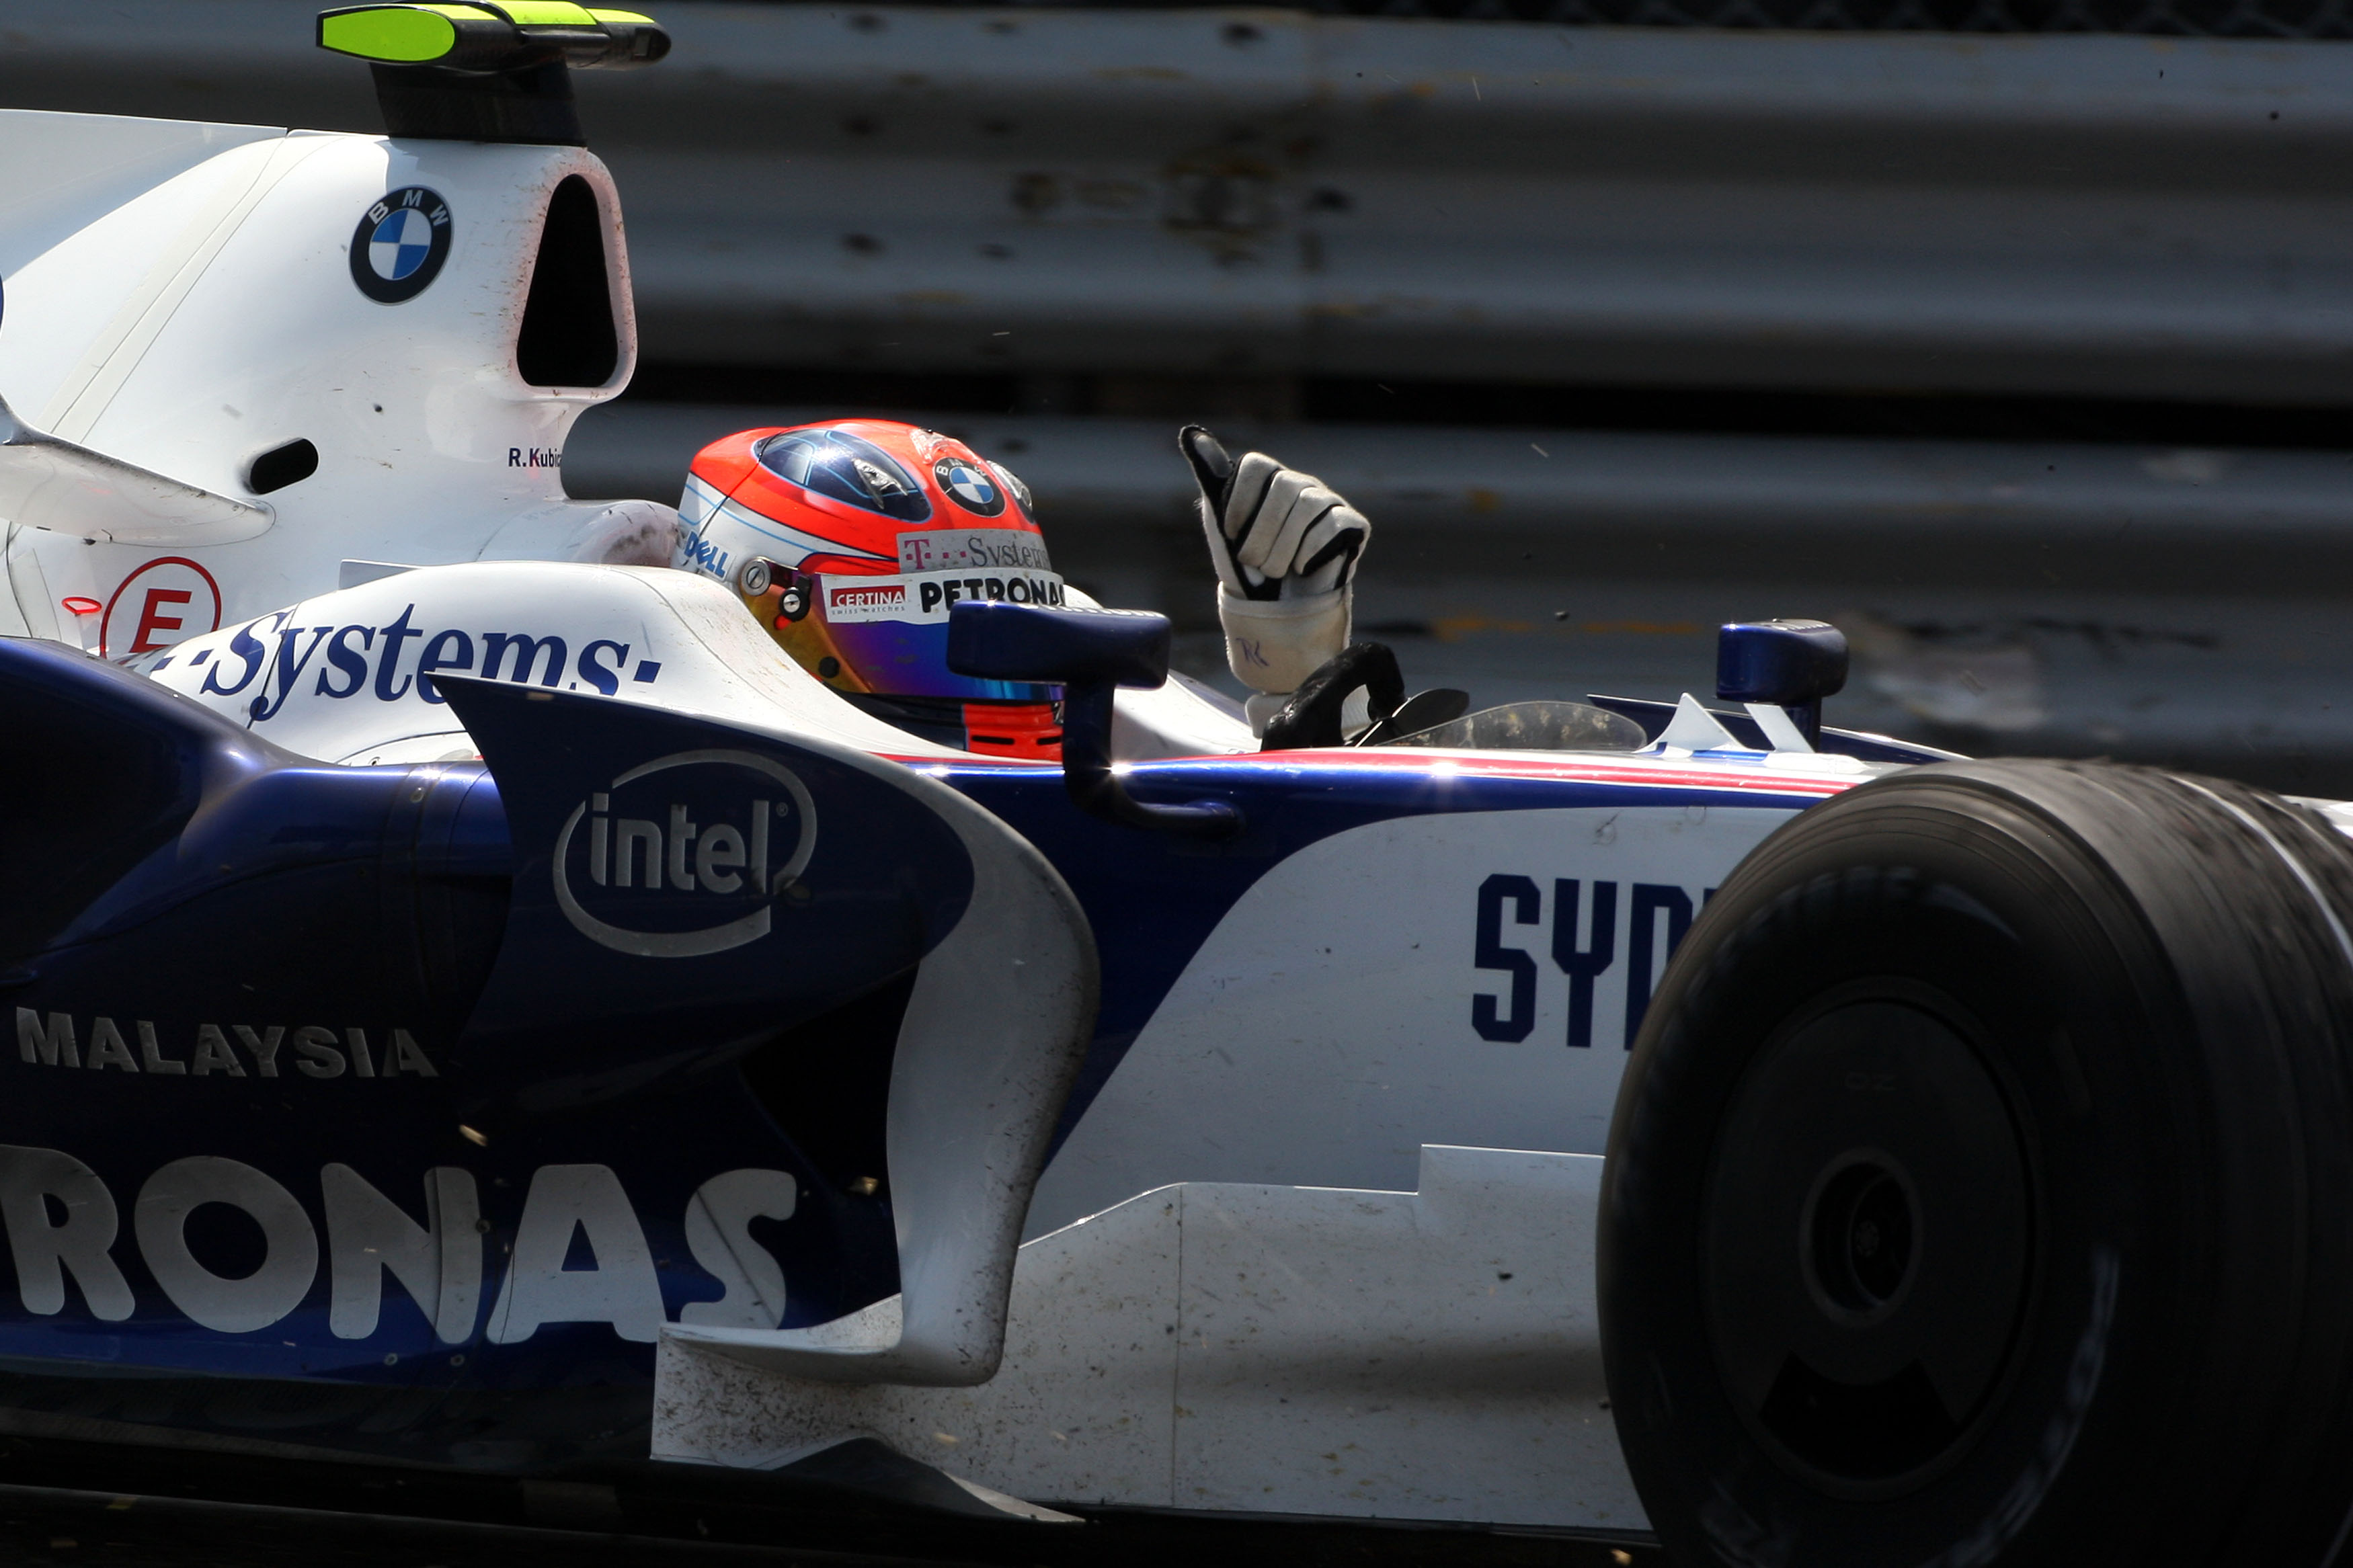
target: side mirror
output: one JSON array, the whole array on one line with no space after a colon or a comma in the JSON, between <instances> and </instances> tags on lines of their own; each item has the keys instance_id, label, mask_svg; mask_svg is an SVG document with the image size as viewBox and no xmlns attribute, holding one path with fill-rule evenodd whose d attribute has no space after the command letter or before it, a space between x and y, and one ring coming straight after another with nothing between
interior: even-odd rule
<instances>
[{"instance_id":1,"label":"side mirror","mask_svg":"<svg viewBox=\"0 0 2353 1568\"><path fill-rule=\"evenodd\" d=\"M1850 666L1846 637L1830 623L1805 618L1725 624L1719 630L1717 694L1723 700L1778 705L1788 712L1810 745L1819 747L1821 700L1843 689Z\"/></svg>"},{"instance_id":2,"label":"side mirror","mask_svg":"<svg viewBox=\"0 0 2353 1568\"><path fill-rule=\"evenodd\" d=\"M1231 837L1243 826L1240 812L1229 802L1208 800L1158 805L1130 797L1110 762L1115 688L1157 688L1166 679L1171 628L1167 617L1146 612L1088 610L998 601L964 601L951 607L945 662L952 672L978 679L1060 684L1065 688L1062 752L1066 788L1080 808L1104 820L1206 837Z\"/></svg>"},{"instance_id":3,"label":"side mirror","mask_svg":"<svg viewBox=\"0 0 2353 1568\"><path fill-rule=\"evenodd\" d=\"M1029 682L1157 688L1166 679L1171 634L1168 618L1147 612L1078 609L992 600L969 600L952 605L945 660L953 672L976 678Z\"/></svg>"}]
</instances>

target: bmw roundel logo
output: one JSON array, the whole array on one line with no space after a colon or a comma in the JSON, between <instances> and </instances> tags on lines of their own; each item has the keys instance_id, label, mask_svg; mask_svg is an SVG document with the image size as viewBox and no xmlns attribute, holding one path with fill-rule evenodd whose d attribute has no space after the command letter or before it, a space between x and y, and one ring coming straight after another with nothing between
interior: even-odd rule
<instances>
[{"instance_id":1,"label":"bmw roundel logo","mask_svg":"<svg viewBox=\"0 0 2353 1568\"><path fill-rule=\"evenodd\" d=\"M993 476L976 461L948 456L934 463L933 476L946 493L966 510L981 516L996 516L1004 510L1006 497Z\"/></svg>"},{"instance_id":2,"label":"bmw roundel logo","mask_svg":"<svg viewBox=\"0 0 2353 1568\"><path fill-rule=\"evenodd\" d=\"M408 186L389 193L365 211L354 232L350 248L350 267L354 282L364 295L380 303L399 303L417 296L433 281L446 260L450 247L452 225L449 206L437 193L424 186Z\"/></svg>"}]
</instances>

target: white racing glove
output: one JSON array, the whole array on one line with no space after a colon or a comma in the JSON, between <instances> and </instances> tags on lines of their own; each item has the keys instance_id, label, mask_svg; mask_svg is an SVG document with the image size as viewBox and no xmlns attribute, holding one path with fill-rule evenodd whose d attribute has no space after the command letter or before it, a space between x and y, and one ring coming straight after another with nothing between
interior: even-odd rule
<instances>
[{"instance_id":1,"label":"white racing glove","mask_svg":"<svg viewBox=\"0 0 2353 1568\"><path fill-rule=\"evenodd\" d=\"M1205 426L1187 426L1178 443L1202 489L1201 515L1219 584L1218 602L1230 670L1261 695L1247 704L1254 729L1260 729L1285 698L1348 643L1353 576L1370 531L1369 521L1314 477L1283 467L1263 453L1249 452L1236 463Z\"/></svg>"}]
</instances>

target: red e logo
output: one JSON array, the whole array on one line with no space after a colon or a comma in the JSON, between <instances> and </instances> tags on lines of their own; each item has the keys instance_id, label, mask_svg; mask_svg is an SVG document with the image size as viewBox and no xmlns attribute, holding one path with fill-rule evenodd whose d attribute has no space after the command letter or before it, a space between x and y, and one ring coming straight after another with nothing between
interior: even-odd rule
<instances>
[{"instance_id":1,"label":"red e logo","mask_svg":"<svg viewBox=\"0 0 2353 1568\"><path fill-rule=\"evenodd\" d=\"M218 628L221 601L216 582L203 568L186 558L163 557L144 563L124 579L106 605L99 646L101 658L126 658L164 649L185 638Z\"/></svg>"}]
</instances>

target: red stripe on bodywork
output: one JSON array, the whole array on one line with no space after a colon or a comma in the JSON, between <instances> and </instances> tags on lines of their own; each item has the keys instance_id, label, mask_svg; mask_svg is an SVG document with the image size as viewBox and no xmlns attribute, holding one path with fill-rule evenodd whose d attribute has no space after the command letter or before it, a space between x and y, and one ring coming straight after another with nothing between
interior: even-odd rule
<instances>
[{"instance_id":1,"label":"red stripe on bodywork","mask_svg":"<svg viewBox=\"0 0 2353 1568\"><path fill-rule=\"evenodd\" d=\"M1345 769L1409 773L1425 778L1525 778L1809 795L1826 798L1865 782L1865 778L1832 779L1732 767L1705 770L1667 766L1647 767L1552 756L1499 753L1410 760L1373 754L1356 748L1156 759L1147 765L1176 764L1249 765L1273 771ZM1055 764L977 755L967 760L898 755L888 758L913 766L1039 768Z\"/></svg>"},{"instance_id":2,"label":"red stripe on bodywork","mask_svg":"<svg viewBox=\"0 0 2353 1568\"><path fill-rule=\"evenodd\" d=\"M1647 767L1525 753L1487 753L1451 756L1416 763L1368 754L1366 749L1341 749L1278 752L1283 764L1399 771L1429 776L1532 778L1739 790L1830 796L1866 781L1862 778L1832 779L1743 768L1697 769L1666 766ZM1272 758L1261 753L1256 760L1271 763Z\"/></svg>"}]
</instances>

